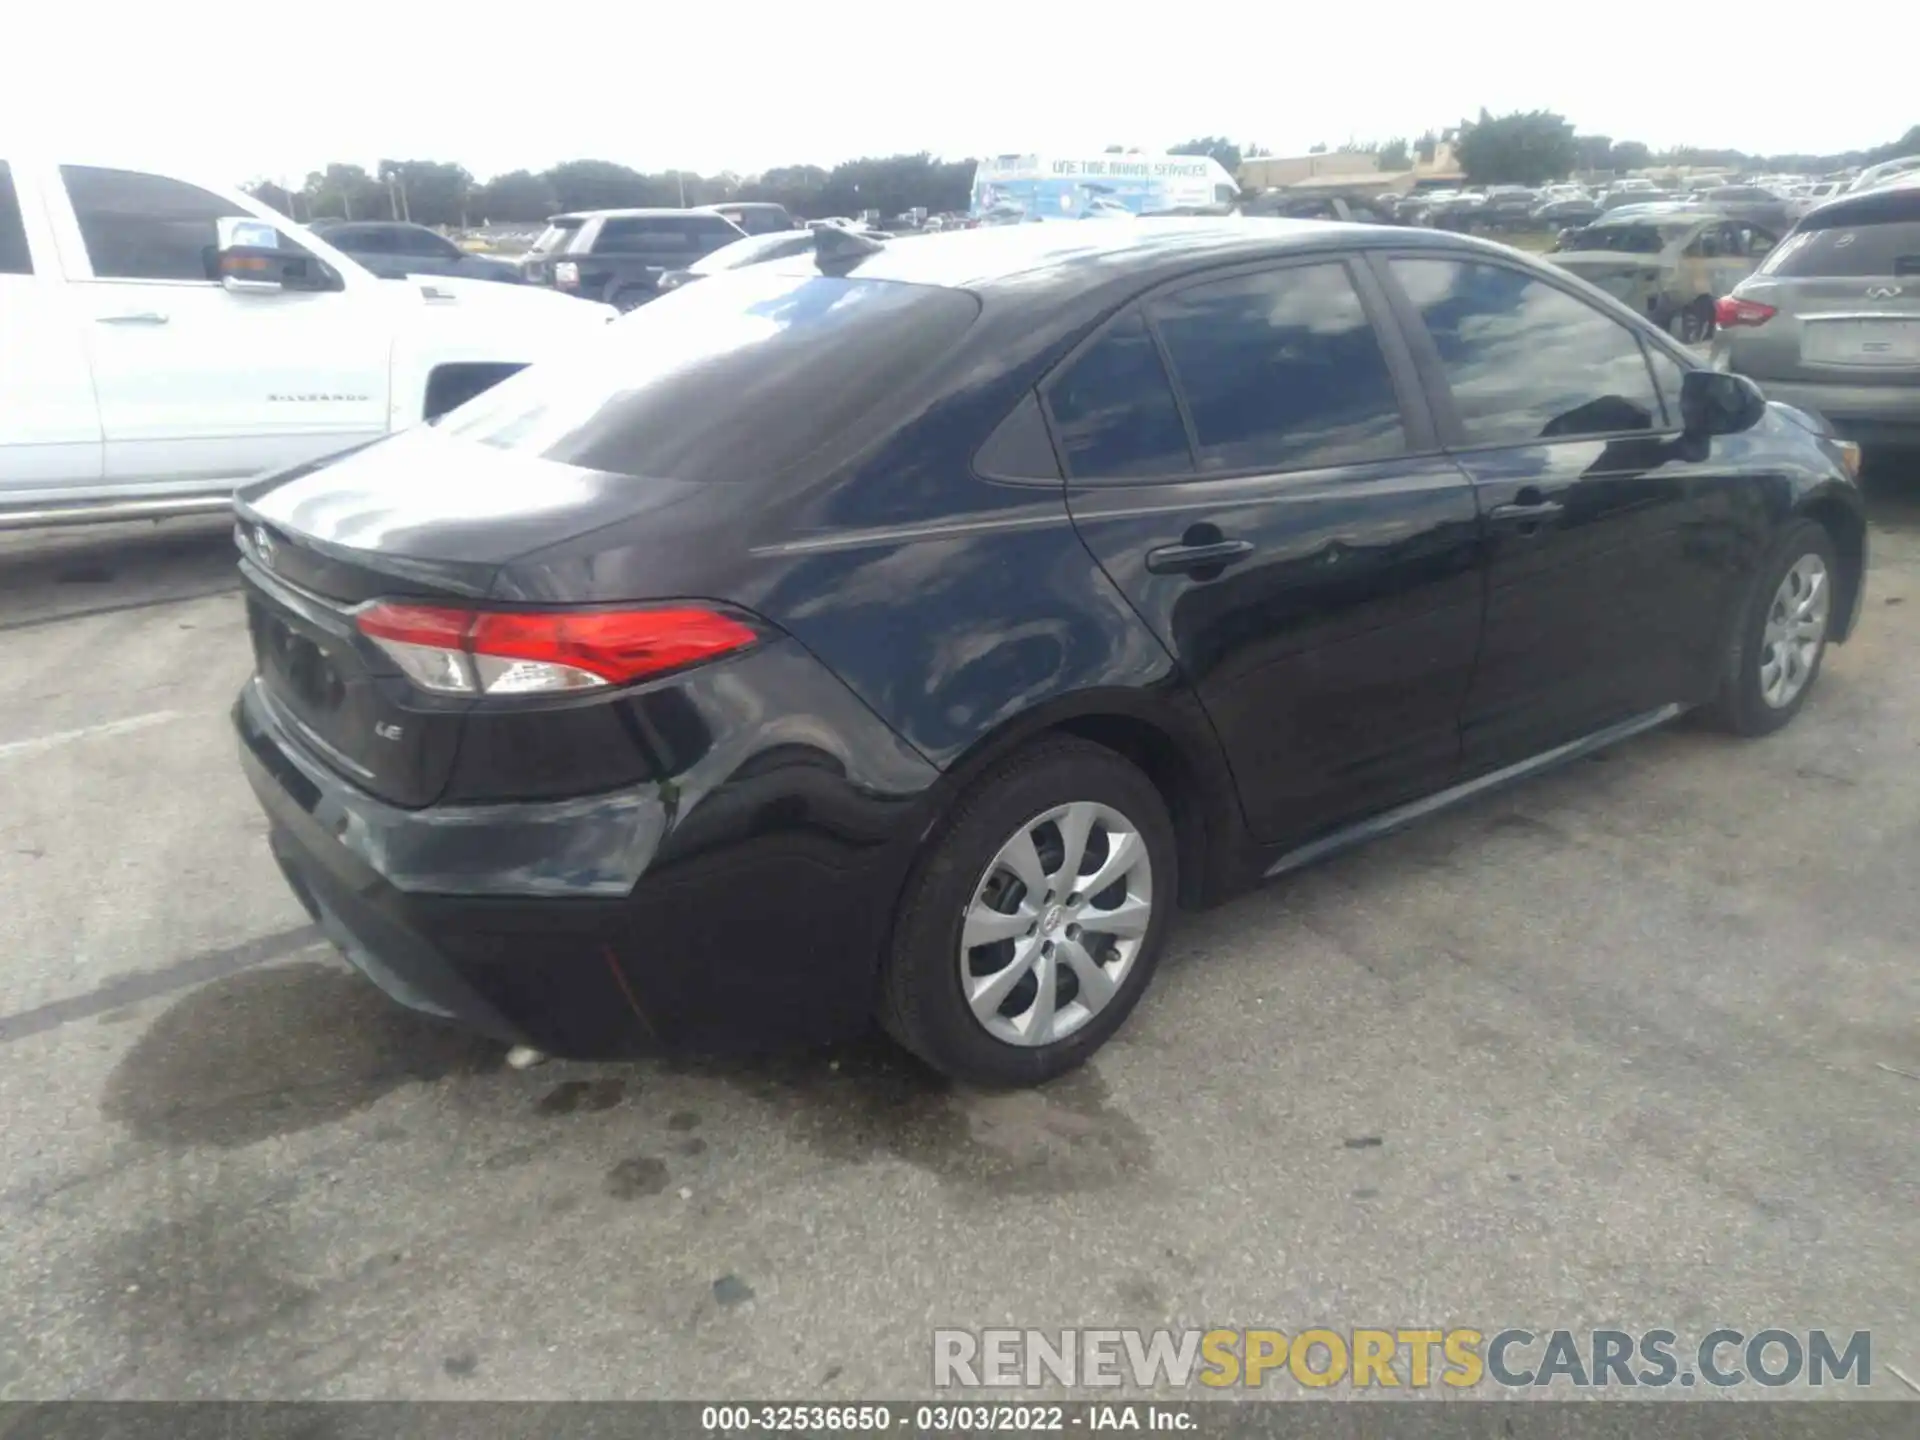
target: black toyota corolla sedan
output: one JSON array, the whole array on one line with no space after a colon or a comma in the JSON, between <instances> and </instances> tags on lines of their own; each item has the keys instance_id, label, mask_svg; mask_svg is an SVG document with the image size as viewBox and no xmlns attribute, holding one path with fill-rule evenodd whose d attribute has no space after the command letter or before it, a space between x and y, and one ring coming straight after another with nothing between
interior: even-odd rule
<instances>
[{"instance_id":1,"label":"black toyota corolla sedan","mask_svg":"<svg viewBox=\"0 0 1920 1440\"><path fill-rule=\"evenodd\" d=\"M1787 724L1860 611L1866 544L1854 449L1737 376L1715 373L1599 290L1500 246L1435 232L1231 218L990 229L886 244L824 232L818 252L717 276L645 307L569 357L521 372L433 425L249 486L236 505L256 670L234 709L245 764L291 887L346 956L399 1002L547 1052L582 1056L829 1040L878 1021L935 1067L973 1083L1035 1083L1083 1061L1118 1029L1148 984L1179 907L1203 904L1440 807L1697 709L1744 736Z\"/></svg>"}]
</instances>

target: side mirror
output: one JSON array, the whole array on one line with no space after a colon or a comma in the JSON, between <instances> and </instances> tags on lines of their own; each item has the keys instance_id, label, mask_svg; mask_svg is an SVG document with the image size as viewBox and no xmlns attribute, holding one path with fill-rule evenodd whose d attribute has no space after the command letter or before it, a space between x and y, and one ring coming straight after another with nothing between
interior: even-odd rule
<instances>
[{"instance_id":1,"label":"side mirror","mask_svg":"<svg viewBox=\"0 0 1920 1440\"><path fill-rule=\"evenodd\" d=\"M1684 374L1681 387L1680 404L1683 432L1690 437L1706 437L1739 433L1756 425L1765 413L1766 402L1764 394L1752 380L1740 375L1709 369L1692 369Z\"/></svg>"},{"instance_id":2,"label":"side mirror","mask_svg":"<svg viewBox=\"0 0 1920 1440\"><path fill-rule=\"evenodd\" d=\"M284 243L277 227L257 219L228 217L216 221L216 248L211 258L214 275L230 294L276 294L285 291L316 291L342 288L338 277L316 257Z\"/></svg>"}]
</instances>

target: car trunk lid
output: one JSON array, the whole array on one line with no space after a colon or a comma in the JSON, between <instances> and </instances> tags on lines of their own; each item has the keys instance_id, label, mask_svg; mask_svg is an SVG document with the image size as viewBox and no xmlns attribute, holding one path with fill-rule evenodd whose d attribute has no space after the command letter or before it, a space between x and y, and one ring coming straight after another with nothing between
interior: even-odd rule
<instances>
[{"instance_id":1,"label":"car trunk lid","mask_svg":"<svg viewBox=\"0 0 1920 1440\"><path fill-rule=\"evenodd\" d=\"M486 596L502 563L515 554L577 534L599 523L602 476L483 447L452 444L424 427L328 462L260 481L236 497L236 531L256 674L276 718L312 755L378 797L408 808L430 804L446 786L470 696L430 696L411 684L391 656L358 631L355 617L374 601L469 602Z\"/></svg>"},{"instance_id":2,"label":"car trunk lid","mask_svg":"<svg viewBox=\"0 0 1920 1440\"><path fill-rule=\"evenodd\" d=\"M1737 292L1740 300L1775 308L1776 314L1754 330L1753 340L1768 340L1787 349L1782 357L1808 377L1853 385L1911 384L1920 368L1920 277L1880 278L1834 277L1784 278L1763 276L1748 280Z\"/></svg>"}]
</instances>

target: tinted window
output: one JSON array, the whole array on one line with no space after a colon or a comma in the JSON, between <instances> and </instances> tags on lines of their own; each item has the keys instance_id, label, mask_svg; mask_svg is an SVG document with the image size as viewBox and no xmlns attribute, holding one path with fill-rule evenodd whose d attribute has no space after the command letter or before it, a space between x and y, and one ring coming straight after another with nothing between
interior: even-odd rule
<instances>
[{"instance_id":1,"label":"tinted window","mask_svg":"<svg viewBox=\"0 0 1920 1440\"><path fill-rule=\"evenodd\" d=\"M1628 329L1586 303L1521 272L1490 264L1425 259L1392 261L1392 271L1419 310L1438 350L1468 444L1492 445L1657 428L1661 412L1640 342Z\"/></svg>"},{"instance_id":2,"label":"tinted window","mask_svg":"<svg viewBox=\"0 0 1920 1440\"><path fill-rule=\"evenodd\" d=\"M325 228L319 232L334 245L350 253L383 254L395 253L395 244L391 233L386 227L345 225Z\"/></svg>"},{"instance_id":3,"label":"tinted window","mask_svg":"<svg viewBox=\"0 0 1920 1440\"><path fill-rule=\"evenodd\" d=\"M473 441L590 469L695 482L764 479L788 468L845 432L960 339L978 313L978 302L966 291L819 276L792 275L751 267L708 279L636 312L554 359L515 374L443 419L440 430ZM715 425L714 416L749 416L751 423Z\"/></svg>"},{"instance_id":4,"label":"tinted window","mask_svg":"<svg viewBox=\"0 0 1920 1440\"><path fill-rule=\"evenodd\" d=\"M739 236L739 231L721 216L688 215L616 217L605 220L594 246L595 253L617 253L623 250L700 252Z\"/></svg>"},{"instance_id":5,"label":"tinted window","mask_svg":"<svg viewBox=\"0 0 1920 1440\"><path fill-rule=\"evenodd\" d=\"M1083 352L1049 389L1048 399L1070 475L1079 479L1118 478L1175 475L1189 472L1193 467L1186 434L1157 346L1138 312L1129 312Z\"/></svg>"},{"instance_id":6,"label":"tinted window","mask_svg":"<svg viewBox=\"0 0 1920 1440\"><path fill-rule=\"evenodd\" d=\"M65 165L61 171L96 278L210 281L210 257L217 240L216 223L220 218L248 215L242 208L207 191L167 177L139 172Z\"/></svg>"},{"instance_id":7,"label":"tinted window","mask_svg":"<svg viewBox=\"0 0 1920 1440\"><path fill-rule=\"evenodd\" d=\"M1920 276L1920 192L1915 192L1904 206L1882 202L1871 212L1850 219L1812 215L1772 250L1760 268L1761 274L1793 278L1820 277L1849 278Z\"/></svg>"},{"instance_id":8,"label":"tinted window","mask_svg":"<svg viewBox=\"0 0 1920 1440\"><path fill-rule=\"evenodd\" d=\"M1267 271L1191 287L1154 301L1150 307L1192 419L1201 470L1306 468L1377 459L1404 452L1405 442L1396 392L1377 338L1345 266L1337 262Z\"/></svg>"},{"instance_id":9,"label":"tinted window","mask_svg":"<svg viewBox=\"0 0 1920 1440\"><path fill-rule=\"evenodd\" d=\"M793 222L785 209L777 206L745 206L736 208L724 208L718 213L750 235L772 233L792 229Z\"/></svg>"},{"instance_id":10,"label":"tinted window","mask_svg":"<svg viewBox=\"0 0 1920 1440\"><path fill-rule=\"evenodd\" d=\"M395 233L398 252L409 256L441 259L458 259L458 249L449 241L428 230L411 227L399 227Z\"/></svg>"},{"instance_id":11,"label":"tinted window","mask_svg":"<svg viewBox=\"0 0 1920 1440\"><path fill-rule=\"evenodd\" d=\"M32 274L32 267L21 210L8 163L0 160L0 274Z\"/></svg>"}]
</instances>

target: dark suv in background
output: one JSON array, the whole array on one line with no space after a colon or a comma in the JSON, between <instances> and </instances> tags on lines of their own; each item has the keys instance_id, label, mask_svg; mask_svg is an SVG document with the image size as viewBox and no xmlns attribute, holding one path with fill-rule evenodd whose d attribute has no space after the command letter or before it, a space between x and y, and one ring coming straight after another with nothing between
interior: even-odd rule
<instances>
[{"instance_id":1,"label":"dark suv in background","mask_svg":"<svg viewBox=\"0 0 1920 1440\"><path fill-rule=\"evenodd\" d=\"M551 217L547 228L521 260L525 280L610 304L627 312L657 297L659 279L665 272L685 269L704 255L744 237L745 232L722 214L710 210L618 209L567 213Z\"/></svg>"},{"instance_id":2,"label":"dark suv in background","mask_svg":"<svg viewBox=\"0 0 1920 1440\"><path fill-rule=\"evenodd\" d=\"M521 284L524 275L512 262L467 252L448 238L425 226L406 222L344 221L317 221L309 228L379 277L400 279L412 275L433 275Z\"/></svg>"}]
</instances>

